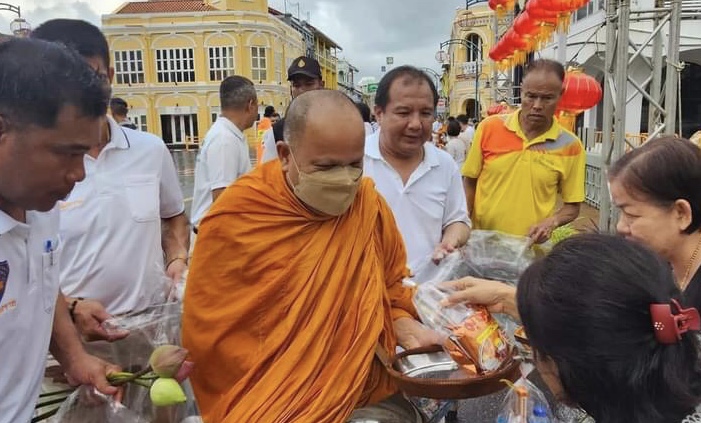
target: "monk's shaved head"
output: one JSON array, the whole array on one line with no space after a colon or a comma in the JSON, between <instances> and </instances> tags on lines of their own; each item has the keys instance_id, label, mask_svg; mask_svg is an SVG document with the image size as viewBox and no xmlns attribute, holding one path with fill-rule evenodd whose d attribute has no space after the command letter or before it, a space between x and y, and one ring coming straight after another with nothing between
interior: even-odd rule
<instances>
[{"instance_id":1,"label":"monk's shaved head","mask_svg":"<svg viewBox=\"0 0 701 423\"><path fill-rule=\"evenodd\" d=\"M365 131L361 115L354 103L343 93L333 90L312 90L304 93L295 98L287 111L284 128L284 142L278 143L277 147L283 171L287 173L288 179L293 185L298 183L299 172L311 173L339 167L353 167L362 169L364 155Z\"/></svg>"},{"instance_id":2,"label":"monk's shaved head","mask_svg":"<svg viewBox=\"0 0 701 423\"><path fill-rule=\"evenodd\" d=\"M284 138L290 145L294 146L303 140L308 126L326 123L343 120L350 121L349 123L356 123L364 129L362 118L357 108L350 98L339 91L324 89L305 92L294 99L286 113L284 129Z\"/></svg>"}]
</instances>

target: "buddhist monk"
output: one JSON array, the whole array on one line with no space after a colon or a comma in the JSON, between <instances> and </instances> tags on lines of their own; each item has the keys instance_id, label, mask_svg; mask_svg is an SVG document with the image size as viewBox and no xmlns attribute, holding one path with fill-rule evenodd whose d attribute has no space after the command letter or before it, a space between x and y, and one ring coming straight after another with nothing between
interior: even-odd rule
<instances>
[{"instance_id":1,"label":"buddhist monk","mask_svg":"<svg viewBox=\"0 0 701 423\"><path fill-rule=\"evenodd\" d=\"M265 163L227 188L202 222L193 255L184 303L183 342L196 364L191 379L205 423L231 422L280 423L341 423L353 418L387 415L406 423L419 421L417 412L399 395L375 355L378 343L388 351L429 345L437 341L437 335L419 323L412 302L413 291L401 284L408 275L405 247L390 210L369 179L362 177L364 152L364 124L353 102L338 91L314 90L296 97L287 113L284 140L276 145L281 159Z\"/></svg>"}]
</instances>

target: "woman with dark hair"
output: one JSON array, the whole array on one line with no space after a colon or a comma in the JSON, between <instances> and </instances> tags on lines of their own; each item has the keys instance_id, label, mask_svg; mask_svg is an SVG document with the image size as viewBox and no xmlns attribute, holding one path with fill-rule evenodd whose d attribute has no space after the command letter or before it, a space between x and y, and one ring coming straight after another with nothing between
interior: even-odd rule
<instances>
[{"instance_id":1,"label":"woman with dark hair","mask_svg":"<svg viewBox=\"0 0 701 423\"><path fill-rule=\"evenodd\" d=\"M676 283L690 305L701 309L701 229L701 149L686 139L663 137L648 142L628 153L614 163L609 172L610 190L613 204L621 210L616 230L626 238L642 242L664 258L671 265Z\"/></svg>"},{"instance_id":2,"label":"woman with dark hair","mask_svg":"<svg viewBox=\"0 0 701 423\"><path fill-rule=\"evenodd\" d=\"M460 169L466 158L468 146L459 136L461 132L461 127L459 121L455 119L448 121L446 133L446 144L445 149L457 163Z\"/></svg>"},{"instance_id":3,"label":"woman with dark hair","mask_svg":"<svg viewBox=\"0 0 701 423\"><path fill-rule=\"evenodd\" d=\"M701 373L698 338L689 329L699 330L699 317L696 309L686 309L668 264L641 245L616 237L601 235L580 235L564 241L557 245L549 255L530 266L520 279L517 291L518 310L535 357L536 367L555 397L564 403L581 407L599 423L639 422L644 423L681 423L701 421L701 414L694 411L701 402Z\"/></svg>"}]
</instances>

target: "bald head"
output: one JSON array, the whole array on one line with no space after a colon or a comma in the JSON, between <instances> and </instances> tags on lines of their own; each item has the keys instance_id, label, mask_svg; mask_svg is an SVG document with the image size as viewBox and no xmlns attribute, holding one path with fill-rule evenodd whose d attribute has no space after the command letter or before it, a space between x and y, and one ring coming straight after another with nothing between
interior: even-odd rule
<instances>
[{"instance_id":1,"label":"bald head","mask_svg":"<svg viewBox=\"0 0 701 423\"><path fill-rule=\"evenodd\" d=\"M365 139L365 132L362 118L355 104L343 93L333 90L314 90L302 94L294 99L287 112L284 128L284 138L286 143L278 143L278 152L285 171L293 183L297 183L298 171L309 173L339 167L349 166L362 168Z\"/></svg>"},{"instance_id":2,"label":"bald head","mask_svg":"<svg viewBox=\"0 0 701 423\"><path fill-rule=\"evenodd\" d=\"M308 127L313 127L325 131L345 121L352 127L358 127L364 131L362 118L353 102L344 94L338 91L325 89L305 92L294 99L287 112L284 129L284 139L293 146L304 140Z\"/></svg>"}]
</instances>

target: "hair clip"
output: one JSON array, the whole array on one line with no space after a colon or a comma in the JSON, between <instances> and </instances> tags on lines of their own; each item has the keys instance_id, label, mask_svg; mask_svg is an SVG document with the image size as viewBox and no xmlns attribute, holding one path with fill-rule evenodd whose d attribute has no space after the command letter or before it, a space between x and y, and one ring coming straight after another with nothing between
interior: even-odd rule
<instances>
[{"instance_id":1,"label":"hair clip","mask_svg":"<svg viewBox=\"0 0 701 423\"><path fill-rule=\"evenodd\" d=\"M685 333L689 330L693 330L697 331L701 329L701 318L697 309L692 307L683 310L677 300L671 299L671 304L651 304L650 309L651 317L656 340L663 344L673 344L681 340L681 335ZM672 304L676 307L677 314L672 314Z\"/></svg>"}]
</instances>

